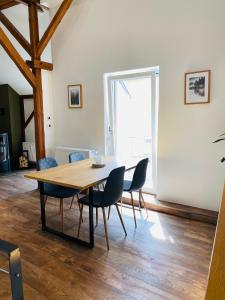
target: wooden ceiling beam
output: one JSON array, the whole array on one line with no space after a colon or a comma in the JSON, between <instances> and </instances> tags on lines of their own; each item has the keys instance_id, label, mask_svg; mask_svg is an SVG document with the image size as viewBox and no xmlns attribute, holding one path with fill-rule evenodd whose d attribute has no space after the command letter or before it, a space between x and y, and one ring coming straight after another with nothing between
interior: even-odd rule
<instances>
[{"instance_id":1,"label":"wooden ceiling beam","mask_svg":"<svg viewBox=\"0 0 225 300\"><path fill-rule=\"evenodd\" d=\"M44 69L44 70L53 71L53 64L51 63L46 62L38 60L34 59L36 60L31 61L29 60L26 61L27 65L31 68Z\"/></svg>"},{"instance_id":2,"label":"wooden ceiling beam","mask_svg":"<svg viewBox=\"0 0 225 300\"><path fill-rule=\"evenodd\" d=\"M24 125L25 130L33 118L34 116L34 111L32 111L32 112L27 119Z\"/></svg>"},{"instance_id":3,"label":"wooden ceiling beam","mask_svg":"<svg viewBox=\"0 0 225 300\"><path fill-rule=\"evenodd\" d=\"M45 6L40 4L40 1L36 0L14 0L19 4L23 4L29 6L30 2L31 4L35 4L37 7L39 11L44 12L44 7L47 11L48 7Z\"/></svg>"},{"instance_id":4,"label":"wooden ceiling beam","mask_svg":"<svg viewBox=\"0 0 225 300\"><path fill-rule=\"evenodd\" d=\"M6 9L14 6L19 4L23 4L28 6L30 2L31 3L36 4L37 7L39 11L44 12L44 10L49 10L49 7L40 3L40 0L0 0L0 10Z\"/></svg>"},{"instance_id":5,"label":"wooden ceiling beam","mask_svg":"<svg viewBox=\"0 0 225 300\"><path fill-rule=\"evenodd\" d=\"M57 28L63 18L73 1L74 0L64 0L53 18L44 34L39 43L37 49L37 55L40 57L50 40Z\"/></svg>"},{"instance_id":6,"label":"wooden ceiling beam","mask_svg":"<svg viewBox=\"0 0 225 300\"><path fill-rule=\"evenodd\" d=\"M9 39L4 32L0 26L0 43L10 57L17 66L18 67L20 71L31 85L32 87L36 87L36 81L35 77L28 67L23 59L14 47Z\"/></svg>"},{"instance_id":7,"label":"wooden ceiling beam","mask_svg":"<svg viewBox=\"0 0 225 300\"><path fill-rule=\"evenodd\" d=\"M28 5L30 3L36 4L40 4L40 0L14 0L14 1Z\"/></svg>"},{"instance_id":8,"label":"wooden ceiling beam","mask_svg":"<svg viewBox=\"0 0 225 300\"><path fill-rule=\"evenodd\" d=\"M45 149L45 133L44 122L43 99L42 76L42 70L34 67L33 69L33 73L36 79L37 85L33 90L34 94L34 112L35 132L36 152L37 160L44 158L46 154ZM31 44L32 60L33 62L37 60L40 61L40 57L37 53L37 48L39 41L39 27L38 14L38 10L37 6L33 3L29 3L28 9L29 15L30 40Z\"/></svg>"},{"instance_id":9,"label":"wooden ceiling beam","mask_svg":"<svg viewBox=\"0 0 225 300\"><path fill-rule=\"evenodd\" d=\"M15 1L9 0L0 0L0 10L6 9L16 5L17 5L19 4Z\"/></svg>"},{"instance_id":10,"label":"wooden ceiling beam","mask_svg":"<svg viewBox=\"0 0 225 300\"><path fill-rule=\"evenodd\" d=\"M6 16L0 11L0 20L2 23L9 31L13 36L20 44L26 51L30 56L31 54L31 46L30 44L16 28Z\"/></svg>"},{"instance_id":11,"label":"wooden ceiling beam","mask_svg":"<svg viewBox=\"0 0 225 300\"><path fill-rule=\"evenodd\" d=\"M33 100L34 97L33 94L29 94L25 95L20 95L20 99L22 100L27 99Z\"/></svg>"},{"instance_id":12,"label":"wooden ceiling beam","mask_svg":"<svg viewBox=\"0 0 225 300\"><path fill-rule=\"evenodd\" d=\"M38 9L45 8L39 2L39 0L18 0L14 1L6 0L0 0L0 10L13 6L19 3L22 3L28 5L29 19L30 43L25 40L21 33L16 30L14 25L1 13L2 24L7 28L26 50L30 52L31 60L26 63L12 44L0 26L0 43L10 57L33 88L35 132L36 156L38 160L45 157L45 138L43 104L42 71L42 69L51 70L53 69L53 65L49 63L41 61L41 55L57 28L65 14L74 0L64 0L57 12L50 23L41 40L39 38ZM32 68L32 71L29 69Z\"/></svg>"}]
</instances>

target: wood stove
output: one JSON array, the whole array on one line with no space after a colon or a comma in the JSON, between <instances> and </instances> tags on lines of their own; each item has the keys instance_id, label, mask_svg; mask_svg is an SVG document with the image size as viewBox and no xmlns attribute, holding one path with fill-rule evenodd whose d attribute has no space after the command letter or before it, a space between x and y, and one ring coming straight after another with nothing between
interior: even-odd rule
<instances>
[{"instance_id":1,"label":"wood stove","mask_svg":"<svg viewBox=\"0 0 225 300\"><path fill-rule=\"evenodd\" d=\"M1 134L0 135L0 172L9 172L10 170L10 161L9 144L8 135L7 133L3 133Z\"/></svg>"}]
</instances>

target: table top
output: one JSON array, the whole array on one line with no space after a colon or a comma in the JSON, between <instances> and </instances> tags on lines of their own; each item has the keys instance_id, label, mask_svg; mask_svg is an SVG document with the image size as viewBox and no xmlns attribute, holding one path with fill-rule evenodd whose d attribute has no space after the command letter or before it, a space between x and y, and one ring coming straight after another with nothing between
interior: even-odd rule
<instances>
[{"instance_id":1,"label":"table top","mask_svg":"<svg viewBox=\"0 0 225 300\"><path fill-rule=\"evenodd\" d=\"M127 161L122 161L114 157L104 157L105 166L101 168L92 168L93 159L86 159L78 162L67 164L61 165L57 167L39 171L32 172L25 175L26 178L33 179L42 182L50 183L81 190L86 189L92 186L97 185L108 178L110 172L114 169L121 166L125 166L127 171L132 169L136 167L138 161L133 160Z\"/></svg>"}]
</instances>

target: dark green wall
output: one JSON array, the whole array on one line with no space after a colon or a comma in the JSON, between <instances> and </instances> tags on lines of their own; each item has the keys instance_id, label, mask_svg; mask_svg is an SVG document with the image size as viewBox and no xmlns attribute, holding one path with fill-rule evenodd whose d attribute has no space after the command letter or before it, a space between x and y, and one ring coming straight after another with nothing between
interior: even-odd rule
<instances>
[{"instance_id":1,"label":"dark green wall","mask_svg":"<svg viewBox=\"0 0 225 300\"><path fill-rule=\"evenodd\" d=\"M19 95L8 85L0 85L0 129L0 133L8 132L9 136L10 146L11 161L11 165L12 169L18 169L18 159L21 154L22 150L22 134L21 121L20 100ZM4 111L2 116L1 112Z\"/></svg>"}]
</instances>

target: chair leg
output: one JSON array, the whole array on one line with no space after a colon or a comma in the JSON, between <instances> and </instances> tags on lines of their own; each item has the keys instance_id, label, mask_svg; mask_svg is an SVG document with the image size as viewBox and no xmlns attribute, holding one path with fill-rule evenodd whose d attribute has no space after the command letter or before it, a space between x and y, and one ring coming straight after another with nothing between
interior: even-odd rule
<instances>
[{"instance_id":1,"label":"chair leg","mask_svg":"<svg viewBox=\"0 0 225 300\"><path fill-rule=\"evenodd\" d=\"M115 205L120 219L124 232L127 237L127 234L123 220L119 209L118 206L117 202Z\"/></svg>"},{"instance_id":2,"label":"chair leg","mask_svg":"<svg viewBox=\"0 0 225 300\"><path fill-rule=\"evenodd\" d=\"M71 209L74 201L75 195L72 197L71 205L70 203L70 209Z\"/></svg>"},{"instance_id":3,"label":"chair leg","mask_svg":"<svg viewBox=\"0 0 225 300\"><path fill-rule=\"evenodd\" d=\"M81 206L79 202L80 198L78 193L77 196L77 201L79 209L80 212L81 210ZM84 221L83 220L83 216L82 219L82 224Z\"/></svg>"},{"instance_id":4,"label":"chair leg","mask_svg":"<svg viewBox=\"0 0 225 300\"><path fill-rule=\"evenodd\" d=\"M122 215L123 202L123 198L122 196L120 200L121 206L121 213Z\"/></svg>"},{"instance_id":5,"label":"chair leg","mask_svg":"<svg viewBox=\"0 0 225 300\"><path fill-rule=\"evenodd\" d=\"M96 228L98 225L98 208L96 206Z\"/></svg>"},{"instance_id":6,"label":"chair leg","mask_svg":"<svg viewBox=\"0 0 225 300\"><path fill-rule=\"evenodd\" d=\"M131 193L131 201L133 210L133 214L134 218L135 226L137 228L136 218L134 204L133 194L131 191L130 195Z\"/></svg>"},{"instance_id":7,"label":"chair leg","mask_svg":"<svg viewBox=\"0 0 225 300\"><path fill-rule=\"evenodd\" d=\"M63 198L60 198L60 204L61 218L61 229L62 233L64 229L64 210L63 203L64 205Z\"/></svg>"},{"instance_id":8,"label":"chair leg","mask_svg":"<svg viewBox=\"0 0 225 300\"><path fill-rule=\"evenodd\" d=\"M109 206L108 209L108 221L109 219L111 210L111 206Z\"/></svg>"},{"instance_id":9,"label":"chair leg","mask_svg":"<svg viewBox=\"0 0 225 300\"><path fill-rule=\"evenodd\" d=\"M61 202L62 204L61 200L60 198L60 200L59 213L60 216L62 212L62 205Z\"/></svg>"},{"instance_id":10,"label":"chair leg","mask_svg":"<svg viewBox=\"0 0 225 300\"><path fill-rule=\"evenodd\" d=\"M107 250L109 250L109 242L108 237L107 224L106 220L105 209L103 208L102 207L103 217L104 222L105 234L107 246Z\"/></svg>"},{"instance_id":11,"label":"chair leg","mask_svg":"<svg viewBox=\"0 0 225 300\"><path fill-rule=\"evenodd\" d=\"M148 219L148 209L146 207L145 202L142 191L140 189L140 193L143 203L144 208L146 211L147 217Z\"/></svg>"},{"instance_id":12,"label":"chair leg","mask_svg":"<svg viewBox=\"0 0 225 300\"><path fill-rule=\"evenodd\" d=\"M80 229L82 221L83 208L83 204L81 204L80 213L79 223L78 228L77 237L79 238L80 233Z\"/></svg>"},{"instance_id":13,"label":"chair leg","mask_svg":"<svg viewBox=\"0 0 225 300\"><path fill-rule=\"evenodd\" d=\"M140 212L142 207L141 198L142 200L141 195L141 190L139 190L139 210Z\"/></svg>"},{"instance_id":14,"label":"chair leg","mask_svg":"<svg viewBox=\"0 0 225 300\"><path fill-rule=\"evenodd\" d=\"M78 203L80 213L81 211L81 206L79 202ZM81 221L83 224L84 221L83 220L83 216Z\"/></svg>"}]
</instances>

